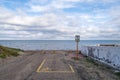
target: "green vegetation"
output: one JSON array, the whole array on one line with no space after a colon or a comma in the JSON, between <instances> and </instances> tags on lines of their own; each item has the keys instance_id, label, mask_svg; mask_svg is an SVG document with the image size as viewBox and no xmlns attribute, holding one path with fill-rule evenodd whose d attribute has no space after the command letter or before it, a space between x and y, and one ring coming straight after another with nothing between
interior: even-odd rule
<instances>
[{"instance_id":1,"label":"green vegetation","mask_svg":"<svg viewBox=\"0 0 120 80\"><path fill-rule=\"evenodd\" d=\"M19 55L18 52L22 50L18 49L5 47L0 45L0 58L5 58L9 56L18 56Z\"/></svg>"},{"instance_id":2,"label":"green vegetation","mask_svg":"<svg viewBox=\"0 0 120 80\"><path fill-rule=\"evenodd\" d=\"M86 57L86 61L93 64L93 65L98 66L103 70L105 69L110 70L114 69L112 67L100 62L93 59L89 57Z\"/></svg>"},{"instance_id":3,"label":"green vegetation","mask_svg":"<svg viewBox=\"0 0 120 80\"><path fill-rule=\"evenodd\" d=\"M120 72L116 72L115 75L117 75L120 79Z\"/></svg>"},{"instance_id":4,"label":"green vegetation","mask_svg":"<svg viewBox=\"0 0 120 80\"><path fill-rule=\"evenodd\" d=\"M78 57L72 57L72 59L76 60L80 60L79 59Z\"/></svg>"},{"instance_id":5,"label":"green vegetation","mask_svg":"<svg viewBox=\"0 0 120 80\"><path fill-rule=\"evenodd\" d=\"M86 61L95 65L98 66L98 63L97 63L92 59L88 57L87 56Z\"/></svg>"}]
</instances>

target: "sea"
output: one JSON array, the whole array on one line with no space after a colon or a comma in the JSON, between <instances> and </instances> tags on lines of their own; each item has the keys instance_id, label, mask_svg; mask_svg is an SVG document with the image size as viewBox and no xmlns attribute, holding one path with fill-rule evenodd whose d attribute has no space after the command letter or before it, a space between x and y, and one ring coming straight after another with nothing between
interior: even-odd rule
<instances>
[{"instance_id":1,"label":"sea","mask_svg":"<svg viewBox=\"0 0 120 80\"><path fill-rule=\"evenodd\" d=\"M0 45L6 46L9 47L16 48L24 50L75 50L76 48L76 42L73 40L0 40ZM94 46L100 44L113 44L120 45L120 40L81 40L79 43L79 48L82 46Z\"/></svg>"}]
</instances>

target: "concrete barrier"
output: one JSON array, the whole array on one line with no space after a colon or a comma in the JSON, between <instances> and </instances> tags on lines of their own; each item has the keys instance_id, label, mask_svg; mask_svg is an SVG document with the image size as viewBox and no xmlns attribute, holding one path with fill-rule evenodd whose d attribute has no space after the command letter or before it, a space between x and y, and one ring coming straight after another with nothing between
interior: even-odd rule
<instances>
[{"instance_id":1,"label":"concrete barrier","mask_svg":"<svg viewBox=\"0 0 120 80\"><path fill-rule=\"evenodd\" d=\"M100 61L113 67L116 69L120 70L120 47L108 46L81 46L80 51L81 49L81 53L92 58Z\"/></svg>"}]
</instances>

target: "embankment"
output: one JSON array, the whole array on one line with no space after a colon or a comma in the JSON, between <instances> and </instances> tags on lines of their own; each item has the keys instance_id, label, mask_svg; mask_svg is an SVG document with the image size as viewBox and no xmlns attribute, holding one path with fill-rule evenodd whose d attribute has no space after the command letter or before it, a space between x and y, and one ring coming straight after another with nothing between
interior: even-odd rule
<instances>
[{"instance_id":1,"label":"embankment","mask_svg":"<svg viewBox=\"0 0 120 80\"><path fill-rule=\"evenodd\" d=\"M11 56L18 56L19 55L18 52L22 50L19 49L11 48L3 46L0 45L0 58L5 58Z\"/></svg>"},{"instance_id":2,"label":"embankment","mask_svg":"<svg viewBox=\"0 0 120 80\"><path fill-rule=\"evenodd\" d=\"M104 63L113 67L116 69L120 70L120 47L118 46L119 47L111 46L82 46L81 49L81 53L94 59Z\"/></svg>"}]
</instances>

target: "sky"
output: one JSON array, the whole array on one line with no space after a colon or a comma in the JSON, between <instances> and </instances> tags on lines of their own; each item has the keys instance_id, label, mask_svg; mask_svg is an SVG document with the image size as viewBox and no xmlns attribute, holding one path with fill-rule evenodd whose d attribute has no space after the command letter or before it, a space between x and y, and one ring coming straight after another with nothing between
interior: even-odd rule
<instances>
[{"instance_id":1,"label":"sky","mask_svg":"<svg viewBox=\"0 0 120 80\"><path fill-rule=\"evenodd\" d=\"M120 40L120 0L0 0L0 40L73 40L75 35L78 34L82 40Z\"/></svg>"}]
</instances>

